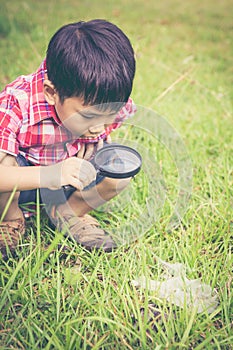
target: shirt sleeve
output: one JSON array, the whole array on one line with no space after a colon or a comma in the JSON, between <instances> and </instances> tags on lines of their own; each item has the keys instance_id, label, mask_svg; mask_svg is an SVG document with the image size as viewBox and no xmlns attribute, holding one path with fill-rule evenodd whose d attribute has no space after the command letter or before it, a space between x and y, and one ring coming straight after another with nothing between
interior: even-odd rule
<instances>
[{"instance_id":1,"label":"shirt sleeve","mask_svg":"<svg viewBox=\"0 0 233 350\"><path fill-rule=\"evenodd\" d=\"M4 95L0 97L0 151L2 151L16 156L19 152L19 144L17 140L17 135L19 131L21 123L22 118L20 109L17 101L14 96L7 94L1 94Z\"/></svg>"}]
</instances>

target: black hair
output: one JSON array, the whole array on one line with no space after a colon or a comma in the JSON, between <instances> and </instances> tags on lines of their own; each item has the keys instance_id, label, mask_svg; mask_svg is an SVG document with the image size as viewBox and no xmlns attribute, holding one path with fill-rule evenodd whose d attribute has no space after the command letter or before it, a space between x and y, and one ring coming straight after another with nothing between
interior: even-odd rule
<instances>
[{"instance_id":1,"label":"black hair","mask_svg":"<svg viewBox=\"0 0 233 350\"><path fill-rule=\"evenodd\" d=\"M134 52L128 37L115 25L107 21L99 19L95 19L87 22L79 22L66 25L60 28L51 39L48 46L46 60L48 78L54 85L59 95L61 102L70 97L82 97L84 105L96 105L115 102L124 104L128 99L131 92L135 73L135 63Z\"/></svg>"}]
</instances>

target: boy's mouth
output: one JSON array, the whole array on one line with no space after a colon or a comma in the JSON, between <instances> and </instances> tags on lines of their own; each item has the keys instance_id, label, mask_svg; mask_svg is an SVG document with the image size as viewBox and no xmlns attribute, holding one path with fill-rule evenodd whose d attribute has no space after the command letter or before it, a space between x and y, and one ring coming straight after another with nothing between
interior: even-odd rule
<instances>
[{"instance_id":1,"label":"boy's mouth","mask_svg":"<svg viewBox=\"0 0 233 350\"><path fill-rule=\"evenodd\" d=\"M80 140L85 143L98 143L98 141L99 141L101 137L100 138L100 134L99 134L95 136L91 135L83 135L79 137Z\"/></svg>"},{"instance_id":2,"label":"boy's mouth","mask_svg":"<svg viewBox=\"0 0 233 350\"><path fill-rule=\"evenodd\" d=\"M96 139L101 135L94 135L96 136L90 135L83 135L79 138L86 139L84 138L92 139Z\"/></svg>"}]
</instances>

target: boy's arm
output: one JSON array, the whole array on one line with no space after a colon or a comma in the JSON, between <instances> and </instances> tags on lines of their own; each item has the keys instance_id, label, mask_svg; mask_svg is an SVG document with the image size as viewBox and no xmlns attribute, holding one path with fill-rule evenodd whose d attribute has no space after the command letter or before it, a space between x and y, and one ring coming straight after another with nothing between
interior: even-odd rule
<instances>
[{"instance_id":1,"label":"boy's arm","mask_svg":"<svg viewBox=\"0 0 233 350\"><path fill-rule=\"evenodd\" d=\"M95 169L91 163L76 157L71 157L59 163L48 166L33 166L23 167L0 164L0 192L9 192L16 188L18 190L29 190L37 188L42 188L44 187L54 189L58 189L65 185L71 185L80 190L82 189L90 183L95 180L96 174ZM0 151L0 163L3 161L6 154Z\"/></svg>"},{"instance_id":2,"label":"boy's arm","mask_svg":"<svg viewBox=\"0 0 233 350\"><path fill-rule=\"evenodd\" d=\"M40 187L40 167L25 167L7 166L0 164L0 192L10 192L16 188L18 190L29 190Z\"/></svg>"}]
</instances>

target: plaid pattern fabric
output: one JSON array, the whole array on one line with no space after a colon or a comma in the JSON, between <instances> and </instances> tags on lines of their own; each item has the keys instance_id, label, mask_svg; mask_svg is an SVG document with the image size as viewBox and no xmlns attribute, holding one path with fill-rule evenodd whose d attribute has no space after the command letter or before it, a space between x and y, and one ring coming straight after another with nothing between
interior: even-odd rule
<instances>
[{"instance_id":1,"label":"plaid pattern fabric","mask_svg":"<svg viewBox=\"0 0 233 350\"><path fill-rule=\"evenodd\" d=\"M36 165L47 165L61 161L76 154L80 148L81 142L89 143L90 142L96 142L100 139L105 139L110 133L121 125L123 121L134 114L136 110L134 103L130 98L124 107L119 111L113 124L107 127L103 133L94 139L79 139L74 137L71 132L64 128L57 116L54 107L50 105L45 101L43 91L43 82L45 78L46 68L46 64L44 60L38 70L34 73L27 76L21 76L7 86L0 94L0 150L15 156L21 154L32 163Z\"/></svg>"}]
</instances>

